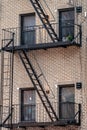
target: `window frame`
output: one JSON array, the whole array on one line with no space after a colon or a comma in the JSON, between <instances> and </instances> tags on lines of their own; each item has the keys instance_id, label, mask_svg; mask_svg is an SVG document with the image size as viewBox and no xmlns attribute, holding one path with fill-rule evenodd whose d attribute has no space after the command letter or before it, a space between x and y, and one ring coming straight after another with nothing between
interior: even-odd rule
<instances>
[{"instance_id":1,"label":"window frame","mask_svg":"<svg viewBox=\"0 0 87 130\"><path fill-rule=\"evenodd\" d=\"M35 23L36 21L36 16L35 12L31 12L33 13L20 14L20 46L25 45L27 44L24 44L24 38L22 37L23 33L22 35L23 29L24 17L34 16L35 18Z\"/></svg>"},{"instance_id":2,"label":"window frame","mask_svg":"<svg viewBox=\"0 0 87 130\"><path fill-rule=\"evenodd\" d=\"M35 91L35 97L36 97L36 91L35 91L35 88L31 87L30 88L20 88L19 93L20 93L20 119L21 121L25 121L26 122L26 120L23 119L23 115L24 113L23 113L23 105L24 105L24 101L23 101L23 93L24 93L24 91ZM36 120L36 110L35 110L35 120ZM35 100L35 104L34 104L36 109L36 100ZM30 120L29 121L27 120L28 122L32 122L32 120L31 121ZM35 122L34 120L33 122ZM35 98L36 99L36 98Z\"/></svg>"},{"instance_id":3,"label":"window frame","mask_svg":"<svg viewBox=\"0 0 87 130\"><path fill-rule=\"evenodd\" d=\"M61 90L62 90L62 88L70 88L70 87L73 87L75 91L75 84L63 84L63 85L58 85L59 91L58 93L59 94L59 104L58 105L59 107L58 107L58 111L59 111L59 117L61 119L62 113L61 113L61 105L60 105L61 104ZM74 100L75 100L75 97L74 97ZM75 96L75 95L74 96ZM74 102L75 102L75 101Z\"/></svg>"},{"instance_id":4,"label":"window frame","mask_svg":"<svg viewBox=\"0 0 87 130\"><path fill-rule=\"evenodd\" d=\"M59 19L58 23L59 23L59 38L60 38L60 40L62 40L62 27L61 27L62 24L61 24L61 14L62 12L74 11L74 22L75 22L75 9L73 7L72 8L62 8L62 9L58 9ZM68 27L69 27L69 24ZM74 28L73 26L75 25L72 26ZM74 31L73 34L74 34ZM72 27L70 26L70 27Z\"/></svg>"}]
</instances>

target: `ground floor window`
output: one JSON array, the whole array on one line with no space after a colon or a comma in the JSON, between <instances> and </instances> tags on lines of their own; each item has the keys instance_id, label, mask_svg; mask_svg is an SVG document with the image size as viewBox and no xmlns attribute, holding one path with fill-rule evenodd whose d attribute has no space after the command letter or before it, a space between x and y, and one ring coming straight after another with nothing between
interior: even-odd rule
<instances>
[{"instance_id":1,"label":"ground floor window","mask_svg":"<svg viewBox=\"0 0 87 130\"><path fill-rule=\"evenodd\" d=\"M35 90L33 89L23 89L25 90L21 90L21 120L24 121L31 121L29 122L35 121L35 111L36 107L35 98Z\"/></svg>"},{"instance_id":2,"label":"ground floor window","mask_svg":"<svg viewBox=\"0 0 87 130\"><path fill-rule=\"evenodd\" d=\"M62 119L73 119L75 114L75 90L73 89L75 89L73 84L69 85L60 85L59 88L59 117Z\"/></svg>"}]
</instances>

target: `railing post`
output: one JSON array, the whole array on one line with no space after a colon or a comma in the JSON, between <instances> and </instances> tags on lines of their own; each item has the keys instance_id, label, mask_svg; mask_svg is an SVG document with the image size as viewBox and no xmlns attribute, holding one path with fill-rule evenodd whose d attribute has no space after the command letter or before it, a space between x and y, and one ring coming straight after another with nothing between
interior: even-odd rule
<instances>
[{"instance_id":1,"label":"railing post","mask_svg":"<svg viewBox=\"0 0 87 130\"><path fill-rule=\"evenodd\" d=\"M79 114L78 121L78 125L81 125L81 104L78 104L79 112L79 113L78 116Z\"/></svg>"}]
</instances>

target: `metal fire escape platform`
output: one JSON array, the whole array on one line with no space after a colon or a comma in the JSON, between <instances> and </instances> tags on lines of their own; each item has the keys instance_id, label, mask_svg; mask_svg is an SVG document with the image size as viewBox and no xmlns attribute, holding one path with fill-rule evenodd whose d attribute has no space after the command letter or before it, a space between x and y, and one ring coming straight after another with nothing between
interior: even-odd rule
<instances>
[{"instance_id":1,"label":"metal fire escape platform","mask_svg":"<svg viewBox=\"0 0 87 130\"><path fill-rule=\"evenodd\" d=\"M75 46L80 47L81 45L80 44L72 43L70 45L70 42L64 42L64 43L61 41L57 42L56 44L54 43L50 43L46 44L48 43L44 43L37 45L38 44L32 45L31 43L28 47L28 45L24 45L14 46L13 51L15 52L21 50L28 50L26 51L31 50L38 50L42 49L46 50L52 48L64 47L65 48L71 46ZM11 47L6 47L2 49L9 52L11 52L12 51L12 47L10 46Z\"/></svg>"}]
</instances>

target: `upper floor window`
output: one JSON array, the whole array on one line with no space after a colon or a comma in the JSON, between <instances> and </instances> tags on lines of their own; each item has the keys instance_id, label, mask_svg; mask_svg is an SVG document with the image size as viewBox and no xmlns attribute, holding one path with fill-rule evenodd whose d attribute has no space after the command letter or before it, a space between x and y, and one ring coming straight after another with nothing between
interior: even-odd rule
<instances>
[{"instance_id":1,"label":"upper floor window","mask_svg":"<svg viewBox=\"0 0 87 130\"><path fill-rule=\"evenodd\" d=\"M21 27L22 25L21 34L21 44L23 45L27 44L25 45L35 44L35 14L34 13L32 14L27 14L29 15L26 14L22 16L21 17Z\"/></svg>"},{"instance_id":2,"label":"upper floor window","mask_svg":"<svg viewBox=\"0 0 87 130\"><path fill-rule=\"evenodd\" d=\"M70 9L60 10L59 13L59 36L62 41L72 41L74 37L74 9L72 8Z\"/></svg>"}]
</instances>

